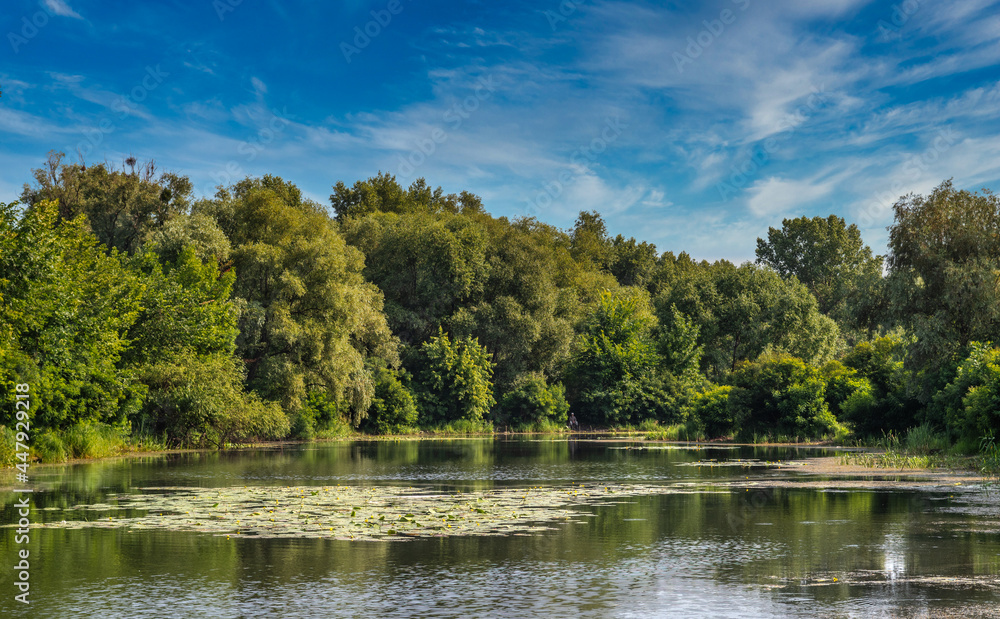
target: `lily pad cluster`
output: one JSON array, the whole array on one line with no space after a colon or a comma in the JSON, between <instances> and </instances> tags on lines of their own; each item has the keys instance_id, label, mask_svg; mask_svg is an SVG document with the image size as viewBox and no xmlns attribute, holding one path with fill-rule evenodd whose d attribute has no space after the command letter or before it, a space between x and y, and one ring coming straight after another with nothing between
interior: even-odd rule
<instances>
[{"instance_id":1,"label":"lily pad cluster","mask_svg":"<svg viewBox=\"0 0 1000 619\"><path fill-rule=\"evenodd\" d=\"M197 489L174 487L143 488L139 494L111 495L106 503L76 505L69 508L46 508L53 511L62 511L67 520L51 519L38 527L74 529L89 527L209 532L217 535L280 538L326 538L346 540L404 540L423 537L463 535L523 535L552 528L554 522L582 522L588 514L572 507L603 502L613 497L659 494L673 491L663 486L592 484L557 487L508 488L477 492L443 493L404 487L312 486L285 487L255 486Z\"/></svg>"}]
</instances>

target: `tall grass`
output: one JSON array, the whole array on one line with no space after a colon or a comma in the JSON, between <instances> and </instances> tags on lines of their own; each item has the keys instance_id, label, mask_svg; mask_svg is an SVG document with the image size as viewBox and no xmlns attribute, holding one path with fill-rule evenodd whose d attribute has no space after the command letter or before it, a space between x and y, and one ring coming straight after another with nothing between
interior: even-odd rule
<instances>
[{"instance_id":1,"label":"tall grass","mask_svg":"<svg viewBox=\"0 0 1000 619\"><path fill-rule=\"evenodd\" d=\"M1000 445L998 445L993 434L989 434L981 439L979 460L981 473L986 477L1000 478Z\"/></svg>"},{"instance_id":2,"label":"tall grass","mask_svg":"<svg viewBox=\"0 0 1000 619\"><path fill-rule=\"evenodd\" d=\"M13 466L16 462L15 456L16 454L16 435L14 431L6 426L0 425L0 452L0 466Z\"/></svg>"}]
</instances>

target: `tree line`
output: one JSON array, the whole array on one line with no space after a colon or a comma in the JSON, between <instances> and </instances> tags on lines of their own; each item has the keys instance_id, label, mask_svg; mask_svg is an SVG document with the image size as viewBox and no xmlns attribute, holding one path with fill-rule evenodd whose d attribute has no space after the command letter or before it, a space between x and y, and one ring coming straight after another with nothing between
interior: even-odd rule
<instances>
[{"instance_id":1,"label":"tree line","mask_svg":"<svg viewBox=\"0 0 1000 619\"><path fill-rule=\"evenodd\" d=\"M125 435L161 437L169 445L219 445L290 437L307 438L351 431L394 433L421 430L561 429L571 410L585 428L662 423L691 438L824 438L877 435L925 425L963 445L977 445L1000 425L1000 353L994 345L1000 313L1000 209L993 193L961 191L946 180L927 196L903 195L895 205L887 256L873 255L854 226L838 216L786 219L757 242L755 262L699 261L623 235L611 237L599 212L581 212L572 229L562 230L533 218L492 217L473 193L446 194L420 179L405 188L387 174L333 187L329 206L306 199L295 185L278 177L247 178L206 197L195 197L189 179L128 158L121 167L67 162L54 152L15 202L0 205L0 382L9 393L15 383L31 383L40 403L33 412L32 433L54 443L88 426L113 427ZM0 412L0 424L12 427L13 409Z\"/></svg>"}]
</instances>

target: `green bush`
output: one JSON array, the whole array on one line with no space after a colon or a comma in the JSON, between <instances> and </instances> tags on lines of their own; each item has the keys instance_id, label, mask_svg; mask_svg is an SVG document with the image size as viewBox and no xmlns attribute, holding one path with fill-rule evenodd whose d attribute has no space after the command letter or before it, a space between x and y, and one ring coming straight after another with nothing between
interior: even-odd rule
<instances>
[{"instance_id":1,"label":"green bush","mask_svg":"<svg viewBox=\"0 0 1000 619\"><path fill-rule=\"evenodd\" d=\"M284 438L290 431L289 419L276 403L261 400L256 394L242 391L243 371L240 360L227 355L208 355L174 359L143 367L140 379L149 387L149 395L143 410L142 425L154 434L164 432L175 441L185 445L208 444L223 447L227 444L255 439L268 440Z\"/></svg>"},{"instance_id":2,"label":"green bush","mask_svg":"<svg viewBox=\"0 0 1000 619\"><path fill-rule=\"evenodd\" d=\"M701 393L695 394L692 399L689 425L696 433L700 433L709 438L714 438L731 435L735 430L729 406L729 399L733 386L718 386Z\"/></svg>"},{"instance_id":3,"label":"green bush","mask_svg":"<svg viewBox=\"0 0 1000 619\"><path fill-rule=\"evenodd\" d=\"M869 389L863 383L855 385L855 389L844 397L840 395L840 411L831 405L831 410L839 414L841 419L850 423L856 434L863 436L878 436L884 432L902 432L915 425L921 406L918 401L907 394L906 379L903 362L907 343L900 337L884 336L873 340L858 343L842 360L843 366L857 372L844 382L867 380ZM832 376L833 390L838 391L837 376ZM833 402L838 398L836 393L827 399Z\"/></svg>"},{"instance_id":4,"label":"green bush","mask_svg":"<svg viewBox=\"0 0 1000 619\"><path fill-rule=\"evenodd\" d=\"M970 346L970 353L959 366L954 379L934 397L934 405L943 411L947 426L952 435L967 443L977 443L984 437L990 435L1000 427L1000 350L988 343L984 344L973 342Z\"/></svg>"},{"instance_id":5,"label":"green bush","mask_svg":"<svg viewBox=\"0 0 1000 619\"><path fill-rule=\"evenodd\" d=\"M494 364L490 361L491 356L478 342L475 338L467 337L451 340L447 334L439 330L439 334L423 344L417 359L414 384L418 402L422 424L430 426L445 424L453 421L466 420L475 423L481 422L494 406L492 376Z\"/></svg>"},{"instance_id":6,"label":"green bush","mask_svg":"<svg viewBox=\"0 0 1000 619\"><path fill-rule=\"evenodd\" d=\"M818 369L797 358L781 354L777 355L764 355L754 363L745 363L738 367L732 378L734 388L729 394L729 410L739 435L746 437L755 435L775 437L780 436L791 438L819 438L843 433L843 429L829 409L825 397L826 382Z\"/></svg>"},{"instance_id":7,"label":"green bush","mask_svg":"<svg viewBox=\"0 0 1000 619\"><path fill-rule=\"evenodd\" d=\"M514 389L502 398L495 412L495 418L501 425L507 425L519 430L548 428L549 429L565 427L568 415L569 405L565 397L565 390L561 382L549 386L541 374L532 374L521 378L515 385Z\"/></svg>"},{"instance_id":8,"label":"green bush","mask_svg":"<svg viewBox=\"0 0 1000 619\"><path fill-rule=\"evenodd\" d=\"M577 348L570 370L570 381L573 388L573 408L582 423L610 426L619 426L637 422L650 417L659 417L657 410L668 397L663 381L657 374L658 357L651 334L658 321L651 310L647 292L637 289L623 289L615 292L604 292L596 309L588 316L584 332L578 339Z\"/></svg>"},{"instance_id":9,"label":"green bush","mask_svg":"<svg viewBox=\"0 0 1000 619\"><path fill-rule=\"evenodd\" d=\"M65 462L68 458L68 453L65 444L56 432L50 430L37 435L31 443L31 451L42 463Z\"/></svg>"},{"instance_id":10,"label":"green bush","mask_svg":"<svg viewBox=\"0 0 1000 619\"><path fill-rule=\"evenodd\" d=\"M417 423L418 413L413 395L399 379L397 373L388 369L380 369L376 376L375 393L366 418L361 425L364 430L378 434L389 434L409 431Z\"/></svg>"}]
</instances>

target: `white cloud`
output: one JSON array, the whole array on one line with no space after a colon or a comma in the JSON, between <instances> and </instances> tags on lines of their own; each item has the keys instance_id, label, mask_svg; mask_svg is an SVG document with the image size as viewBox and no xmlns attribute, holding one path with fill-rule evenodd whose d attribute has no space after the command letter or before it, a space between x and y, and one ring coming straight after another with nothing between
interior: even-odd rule
<instances>
[{"instance_id":1,"label":"white cloud","mask_svg":"<svg viewBox=\"0 0 1000 619\"><path fill-rule=\"evenodd\" d=\"M82 19L82 16L75 11L63 0L44 0L44 4L50 11L56 15L78 19Z\"/></svg>"},{"instance_id":2,"label":"white cloud","mask_svg":"<svg viewBox=\"0 0 1000 619\"><path fill-rule=\"evenodd\" d=\"M787 213L796 207L801 207L812 201L828 195L833 190L833 183L829 181L817 183L807 180L789 180L776 177L771 177L765 180L758 181L748 190L751 195L747 203L749 210L758 217L774 217Z\"/></svg>"}]
</instances>

